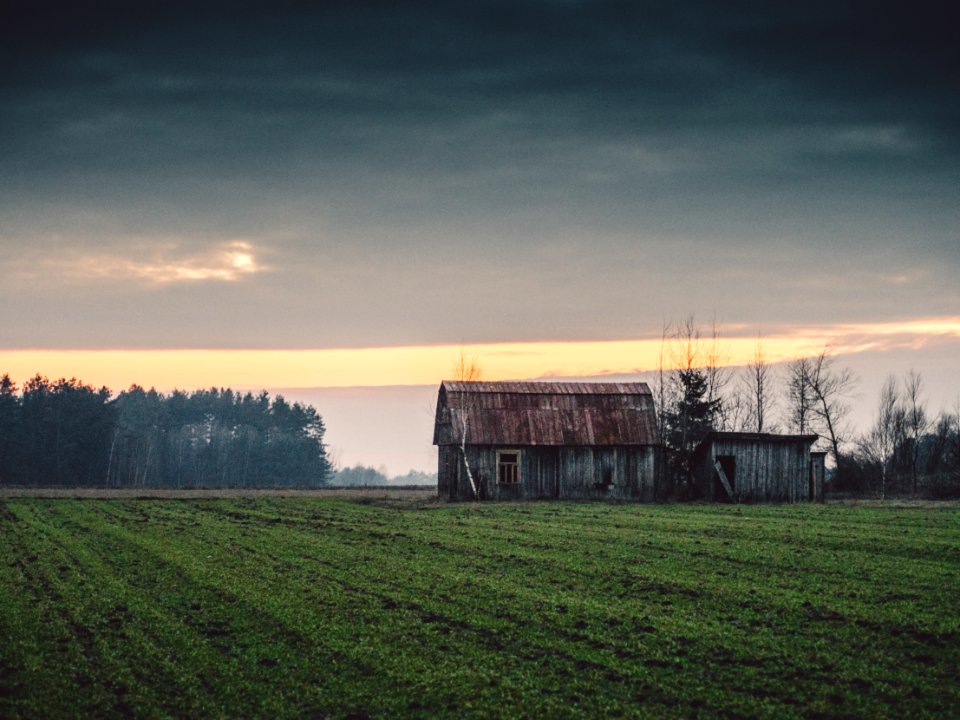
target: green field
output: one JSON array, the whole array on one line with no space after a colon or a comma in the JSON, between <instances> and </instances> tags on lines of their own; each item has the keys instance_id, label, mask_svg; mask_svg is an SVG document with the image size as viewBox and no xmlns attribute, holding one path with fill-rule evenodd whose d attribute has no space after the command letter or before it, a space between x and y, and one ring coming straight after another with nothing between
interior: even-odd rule
<instances>
[{"instance_id":1,"label":"green field","mask_svg":"<svg viewBox=\"0 0 960 720\"><path fill-rule=\"evenodd\" d=\"M0 500L0 717L403 717L959 717L960 706L960 509L828 506L664 506L543 503L496 505L393 504L342 498L179 500Z\"/></svg>"}]
</instances>

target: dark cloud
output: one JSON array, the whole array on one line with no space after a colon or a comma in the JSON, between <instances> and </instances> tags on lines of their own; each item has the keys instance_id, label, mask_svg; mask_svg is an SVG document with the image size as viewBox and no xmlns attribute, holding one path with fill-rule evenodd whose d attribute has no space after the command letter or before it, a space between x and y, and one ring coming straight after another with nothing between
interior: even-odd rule
<instances>
[{"instance_id":1,"label":"dark cloud","mask_svg":"<svg viewBox=\"0 0 960 720\"><path fill-rule=\"evenodd\" d=\"M779 278L821 274L823 253L860 280L761 303L769 312L822 317L841 304L852 314L942 311L957 300L943 280L960 264L957 235L960 177L958 53L943 4L530 2L446 3L233 3L96 3L58 8L49 4L7 2L0 34L0 249L11 267L68 246L119 254L152 238L178 238L201 253L239 236L273 257L273 270L232 287L152 288L117 310L115 296L143 291L100 283L93 289L54 285L38 298L10 279L3 282L27 321L15 341L49 343L111 323L135 343L240 344L245 331L225 329L239 310L259 329L258 342L290 344L307 324L319 343L462 341L464 317L485 338L536 336L622 336L635 327L638 313L666 314L704 307L761 318L750 292L776 293ZM926 285L876 296L867 279L898 263L914 266ZM686 303L669 298L669 291L689 276ZM70 302L74 330L56 321L64 302ZM735 273L740 280L707 289L708 278ZM462 262L484 276L457 280ZM332 306L344 319L318 321ZM637 292L632 277L654 274ZM182 319L200 305L191 328Z\"/></svg>"}]
</instances>

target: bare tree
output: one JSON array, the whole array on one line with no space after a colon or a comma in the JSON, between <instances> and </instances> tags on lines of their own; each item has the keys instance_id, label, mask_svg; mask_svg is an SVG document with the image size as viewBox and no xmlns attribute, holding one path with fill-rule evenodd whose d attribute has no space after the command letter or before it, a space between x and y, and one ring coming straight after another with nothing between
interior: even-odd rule
<instances>
[{"instance_id":1,"label":"bare tree","mask_svg":"<svg viewBox=\"0 0 960 720\"><path fill-rule=\"evenodd\" d=\"M464 399L464 404L460 409L461 425L460 450L468 480L475 499L480 500L480 493L471 468L467 452L468 418L475 409L468 403L472 401ZM462 349L454 368L454 376L456 380L463 382L472 382L481 381L482 371L475 358L468 359L465 353ZM462 398L472 397L466 393L461 393Z\"/></svg>"},{"instance_id":2,"label":"bare tree","mask_svg":"<svg viewBox=\"0 0 960 720\"><path fill-rule=\"evenodd\" d=\"M343 469L342 458L342 446L326 446L327 455L330 466L330 471L332 475Z\"/></svg>"},{"instance_id":3,"label":"bare tree","mask_svg":"<svg viewBox=\"0 0 960 720\"><path fill-rule=\"evenodd\" d=\"M931 421L930 426L932 431L928 460L926 464L925 471L934 475L934 485L938 485L944 481L946 473L949 469L950 444L953 426L953 417L945 410L941 410L936 419Z\"/></svg>"},{"instance_id":4,"label":"bare tree","mask_svg":"<svg viewBox=\"0 0 960 720\"><path fill-rule=\"evenodd\" d=\"M873 427L860 441L861 451L868 460L877 467L880 477L880 491L881 499L885 499L888 475L888 467L892 464L897 448L905 414L897 381L895 376L890 375L882 387Z\"/></svg>"},{"instance_id":5,"label":"bare tree","mask_svg":"<svg viewBox=\"0 0 960 720\"><path fill-rule=\"evenodd\" d=\"M799 433L804 434L810 432L815 397L811 382L813 374L813 360L807 356L790 361L787 365L787 425Z\"/></svg>"},{"instance_id":6,"label":"bare tree","mask_svg":"<svg viewBox=\"0 0 960 720\"><path fill-rule=\"evenodd\" d=\"M723 364L727 356L726 349L719 332L716 317L711 322L709 341L703 346L702 353L704 370L707 380L707 401L713 404L716 409L716 419L721 429L726 430L731 428L724 400L724 393L730 381L730 370Z\"/></svg>"},{"instance_id":7,"label":"bare tree","mask_svg":"<svg viewBox=\"0 0 960 720\"><path fill-rule=\"evenodd\" d=\"M912 491L915 496L918 490L918 475L919 455L921 440L931 425L927 415L925 402L921 398L923 390L923 383L921 374L911 369L904 379L904 398L906 417L906 428L911 441L910 455L912 480Z\"/></svg>"},{"instance_id":8,"label":"bare tree","mask_svg":"<svg viewBox=\"0 0 960 720\"><path fill-rule=\"evenodd\" d=\"M668 343L673 331L671 321L663 320L659 356L659 361L656 382L656 390L655 399L658 436L662 442L666 435L665 419L668 403L668 386L667 377L669 370L665 365L666 355L669 349Z\"/></svg>"},{"instance_id":9,"label":"bare tree","mask_svg":"<svg viewBox=\"0 0 960 720\"><path fill-rule=\"evenodd\" d=\"M689 418L687 414L687 404L683 402L686 383L684 379L699 371L703 361L703 351L701 345L701 332L694 319L693 315L689 315L673 329L668 339L669 344L670 370L665 380L666 384L663 413L664 434L660 438L675 449L688 447ZM666 332L670 326L664 326ZM668 442L671 436L674 440Z\"/></svg>"},{"instance_id":10,"label":"bare tree","mask_svg":"<svg viewBox=\"0 0 960 720\"><path fill-rule=\"evenodd\" d=\"M842 464L841 453L841 445L846 439L848 431L846 419L851 409L847 401L855 388L858 379L850 369L837 366L836 359L829 346L825 346L811 362L810 386L814 400L812 414L820 429L824 431L830 443L836 470L836 478L840 477Z\"/></svg>"},{"instance_id":11,"label":"bare tree","mask_svg":"<svg viewBox=\"0 0 960 720\"><path fill-rule=\"evenodd\" d=\"M762 339L758 337L753 359L743 370L740 383L746 407L745 425L752 431L762 433L767 429L774 399L771 389L772 371L767 359Z\"/></svg>"},{"instance_id":12,"label":"bare tree","mask_svg":"<svg viewBox=\"0 0 960 720\"><path fill-rule=\"evenodd\" d=\"M680 375L696 370L704 376L706 389L704 400L714 408L714 420L720 430L736 426L736 411L732 417L725 413L726 391L731 379L731 371L725 364L727 352L715 318L711 323L709 339L704 340L703 333L692 314L678 322L663 320L658 367L655 383L655 400L660 436L665 438L667 430L664 419L680 400L678 392Z\"/></svg>"},{"instance_id":13,"label":"bare tree","mask_svg":"<svg viewBox=\"0 0 960 720\"><path fill-rule=\"evenodd\" d=\"M672 370L691 370L703 365L703 352L700 329L696 324L693 315L689 315L681 323L677 325L670 338L670 353Z\"/></svg>"},{"instance_id":14,"label":"bare tree","mask_svg":"<svg viewBox=\"0 0 960 720\"><path fill-rule=\"evenodd\" d=\"M750 379L743 375L733 387L731 391L727 393L723 400L724 418L724 429L736 431L752 431L755 427L752 417L748 392L749 388L744 388L744 383Z\"/></svg>"}]
</instances>

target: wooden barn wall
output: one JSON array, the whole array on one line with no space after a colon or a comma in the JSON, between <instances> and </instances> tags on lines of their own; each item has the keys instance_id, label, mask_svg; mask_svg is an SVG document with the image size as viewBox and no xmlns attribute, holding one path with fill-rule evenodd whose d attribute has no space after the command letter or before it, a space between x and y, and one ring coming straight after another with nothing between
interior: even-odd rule
<instances>
[{"instance_id":1,"label":"wooden barn wall","mask_svg":"<svg viewBox=\"0 0 960 720\"><path fill-rule=\"evenodd\" d=\"M485 498L493 500L560 499L653 501L655 489L655 448L647 446L589 448L585 447L506 447L468 446L467 451L474 479L483 486ZM473 495L459 449L454 446L439 446L438 495L453 500L471 500ZM520 483L500 485L496 481L496 455L498 450L521 450Z\"/></svg>"},{"instance_id":2,"label":"wooden barn wall","mask_svg":"<svg viewBox=\"0 0 960 720\"><path fill-rule=\"evenodd\" d=\"M451 500L457 500L459 495L458 483L459 479L460 453L456 447L441 444L438 449L438 496Z\"/></svg>"},{"instance_id":3,"label":"wooden barn wall","mask_svg":"<svg viewBox=\"0 0 960 720\"><path fill-rule=\"evenodd\" d=\"M811 471L809 446L802 443L758 442L744 442L719 440L713 442L701 459L697 474L706 498L712 500L722 500L726 498L716 496L716 484L714 480L714 462L718 456L733 456L735 460L735 500L742 502L800 502L809 500L809 484Z\"/></svg>"},{"instance_id":4,"label":"wooden barn wall","mask_svg":"<svg viewBox=\"0 0 960 720\"><path fill-rule=\"evenodd\" d=\"M561 463L561 497L572 499L603 499L652 501L654 497L654 448L649 446L636 447L600 448L564 448L560 449Z\"/></svg>"}]
</instances>

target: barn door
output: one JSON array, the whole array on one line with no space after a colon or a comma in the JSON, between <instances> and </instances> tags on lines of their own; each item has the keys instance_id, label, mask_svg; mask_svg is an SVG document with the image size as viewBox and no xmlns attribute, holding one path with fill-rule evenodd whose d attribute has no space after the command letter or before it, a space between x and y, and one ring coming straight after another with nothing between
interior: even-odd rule
<instances>
[{"instance_id":1,"label":"barn door","mask_svg":"<svg viewBox=\"0 0 960 720\"><path fill-rule=\"evenodd\" d=\"M541 458L541 462L543 482L543 492L545 497L549 499L558 499L560 496L560 477L561 469L560 450L557 448L544 449Z\"/></svg>"},{"instance_id":2,"label":"barn door","mask_svg":"<svg viewBox=\"0 0 960 720\"><path fill-rule=\"evenodd\" d=\"M608 489L616 483L616 468L617 454L615 449L613 450L606 450L601 453L600 471L597 480L598 483Z\"/></svg>"}]
</instances>

